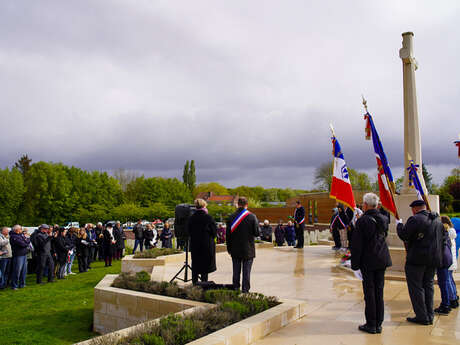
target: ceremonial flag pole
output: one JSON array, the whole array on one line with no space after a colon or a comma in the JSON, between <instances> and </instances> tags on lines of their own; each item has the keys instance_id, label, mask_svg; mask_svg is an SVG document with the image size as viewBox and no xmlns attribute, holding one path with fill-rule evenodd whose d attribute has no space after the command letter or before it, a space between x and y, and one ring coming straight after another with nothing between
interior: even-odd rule
<instances>
[{"instance_id":1,"label":"ceremonial flag pole","mask_svg":"<svg viewBox=\"0 0 460 345\"><path fill-rule=\"evenodd\" d=\"M372 140L377 163L378 180L380 199L383 207L397 219L399 219L398 211L397 210L394 196L395 194L395 186L391 170L385 153L377 131L374 124L372 117L368 111L367 102L362 95L362 102L366 112L364 116L366 123L365 131L366 135L366 140Z\"/></svg>"},{"instance_id":2,"label":"ceremonial flag pole","mask_svg":"<svg viewBox=\"0 0 460 345\"><path fill-rule=\"evenodd\" d=\"M418 175L418 171L419 165L416 165L410 156L409 157L409 166L407 169L409 173L409 186L413 187L416 191L419 199L423 200L426 203L427 209L431 211L431 209L428 201L427 194L424 189L421 183L420 179Z\"/></svg>"},{"instance_id":3,"label":"ceremonial flag pole","mask_svg":"<svg viewBox=\"0 0 460 345\"><path fill-rule=\"evenodd\" d=\"M353 193L348 171L340 145L335 135L335 131L331 123L332 143L333 149L332 153L334 157L333 168L333 173L330 192L330 197L346 205L354 210L356 206Z\"/></svg>"}]
</instances>

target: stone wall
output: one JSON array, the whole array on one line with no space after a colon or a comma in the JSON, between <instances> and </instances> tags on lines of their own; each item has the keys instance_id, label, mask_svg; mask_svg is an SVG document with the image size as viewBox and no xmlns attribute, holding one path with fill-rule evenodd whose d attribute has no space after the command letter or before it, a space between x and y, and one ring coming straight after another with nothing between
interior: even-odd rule
<instances>
[{"instance_id":1,"label":"stone wall","mask_svg":"<svg viewBox=\"0 0 460 345\"><path fill-rule=\"evenodd\" d=\"M193 307L202 306L213 306L205 303L163 296L155 295L147 293L110 287L117 275L106 275L104 279L95 287L94 294L94 331L103 334L115 331L172 313L180 312Z\"/></svg>"}]
</instances>

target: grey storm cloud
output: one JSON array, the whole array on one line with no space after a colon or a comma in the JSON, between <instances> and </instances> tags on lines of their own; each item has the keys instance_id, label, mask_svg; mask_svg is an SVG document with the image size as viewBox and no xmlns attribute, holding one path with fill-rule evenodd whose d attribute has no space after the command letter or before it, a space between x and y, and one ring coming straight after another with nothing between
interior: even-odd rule
<instances>
[{"instance_id":1,"label":"grey storm cloud","mask_svg":"<svg viewBox=\"0 0 460 345\"><path fill-rule=\"evenodd\" d=\"M403 31L415 32L415 54L420 66L417 75L418 100L424 159L439 183L457 163L453 142L460 132L457 100L460 95L460 49L457 43L460 6L458 1L433 2L429 1L344 2L340 1L196 1L188 3L172 1L39 1L4 0L0 4L0 112L2 126L0 166L10 166L24 152L35 160L59 161L86 169L113 171L118 168L134 170L149 176L180 176L185 159L195 159L198 167L198 182L217 181L229 186L252 185L310 188L315 167L331 160L330 123L334 126L349 166L373 174L375 162L370 143L365 141L361 94L365 94L395 175L403 173L403 143L402 65L398 55Z\"/></svg>"}]
</instances>

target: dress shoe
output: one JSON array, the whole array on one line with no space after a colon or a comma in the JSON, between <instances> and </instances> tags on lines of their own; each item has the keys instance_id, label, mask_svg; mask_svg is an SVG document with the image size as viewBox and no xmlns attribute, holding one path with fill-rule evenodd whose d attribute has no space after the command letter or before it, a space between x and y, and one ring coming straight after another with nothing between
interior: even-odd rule
<instances>
[{"instance_id":1,"label":"dress shoe","mask_svg":"<svg viewBox=\"0 0 460 345\"><path fill-rule=\"evenodd\" d=\"M418 320L417 318L413 317L407 317L407 321L413 323L423 325L430 325L433 323L427 320Z\"/></svg>"},{"instance_id":2,"label":"dress shoe","mask_svg":"<svg viewBox=\"0 0 460 345\"><path fill-rule=\"evenodd\" d=\"M376 334L377 332L375 327L368 326L367 324L363 324L365 325L361 325L357 328L361 331L366 332L372 334Z\"/></svg>"},{"instance_id":3,"label":"dress shoe","mask_svg":"<svg viewBox=\"0 0 460 345\"><path fill-rule=\"evenodd\" d=\"M448 315L451 310L451 308L449 307L445 307L447 306L440 305L438 308L434 309L434 312L441 315Z\"/></svg>"},{"instance_id":4,"label":"dress shoe","mask_svg":"<svg viewBox=\"0 0 460 345\"><path fill-rule=\"evenodd\" d=\"M382 332L382 326L377 326L376 328L376 332L377 334L381 334Z\"/></svg>"},{"instance_id":5,"label":"dress shoe","mask_svg":"<svg viewBox=\"0 0 460 345\"><path fill-rule=\"evenodd\" d=\"M454 308L454 309L459 307L459 303L458 300L452 300L450 303L450 308Z\"/></svg>"}]
</instances>

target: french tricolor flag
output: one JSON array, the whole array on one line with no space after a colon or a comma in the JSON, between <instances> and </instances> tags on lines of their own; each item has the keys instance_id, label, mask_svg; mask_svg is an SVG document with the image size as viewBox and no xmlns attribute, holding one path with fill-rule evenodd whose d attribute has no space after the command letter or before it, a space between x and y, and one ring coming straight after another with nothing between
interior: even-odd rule
<instances>
[{"instance_id":1,"label":"french tricolor flag","mask_svg":"<svg viewBox=\"0 0 460 345\"><path fill-rule=\"evenodd\" d=\"M334 160L333 165L333 172L330 196L331 197L355 210L356 205L349 176L348 170L339 142L334 135L332 138Z\"/></svg>"}]
</instances>

